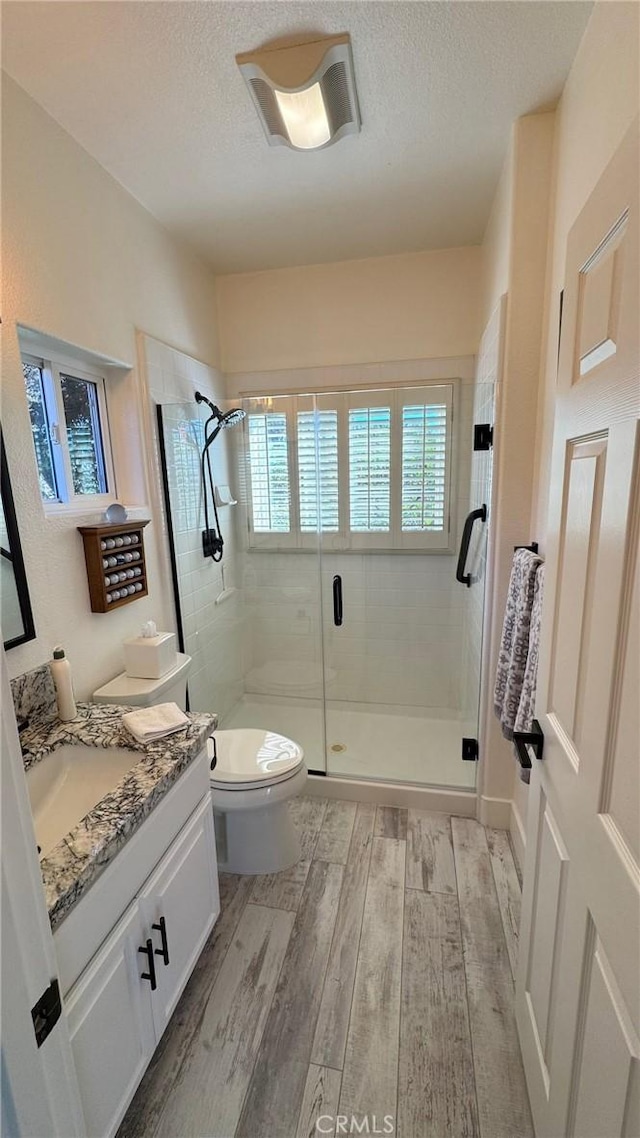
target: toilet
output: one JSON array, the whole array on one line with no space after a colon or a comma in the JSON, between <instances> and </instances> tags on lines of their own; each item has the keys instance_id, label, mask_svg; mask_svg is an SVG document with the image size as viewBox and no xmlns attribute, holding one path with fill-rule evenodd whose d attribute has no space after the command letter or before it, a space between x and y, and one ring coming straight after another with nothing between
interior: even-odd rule
<instances>
[{"instance_id":1,"label":"toilet","mask_svg":"<svg viewBox=\"0 0 640 1138\"><path fill-rule=\"evenodd\" d=\"M307 779L303 750L298 744L282 735L263 729L217 730L208 742L211 765L211 791L216 827L219 869L225 872L240 874L267 874L287 869L298 861L300 856L299 840L288 811L288 800L303 792Z\"/></svg>"},{"instance_id":2,"label":"toilet","mask_svg":"<svg viewBox=\"0 0 640 1138\"><path fill-rule=\"evenodd\" d=\"M299 840L288 811L287 800L303 792L307 779L303 750L297 743L277 733L259 729L217 730L208 741L212 801L216 826L216 840L219 869L224 872L250 875L278 872L295 864L300 856ZM143 679L130 677L124 672L93 693L93 702L138 706L151 706L158 703L175 702L183 711L186 706L186 688L192 658L178 652L176 666L159 679Z\"/></svg>"}]
</instances>

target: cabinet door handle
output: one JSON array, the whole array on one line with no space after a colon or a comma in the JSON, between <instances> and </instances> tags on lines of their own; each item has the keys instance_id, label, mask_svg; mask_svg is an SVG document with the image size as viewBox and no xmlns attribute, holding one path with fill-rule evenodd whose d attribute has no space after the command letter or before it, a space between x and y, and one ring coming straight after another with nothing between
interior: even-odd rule
<instances>
[{"instance_id":1,"label":"cabinet door handle","mask_svg":"<svg viewBox=\"0 0 640 1138\"><path fill-rule=\"evenodd\" d=\"M146 954L148 962L148 972L142 972L140 975L142 979L149 980L152 991L156 990L157 986L155 967L153 943L150 937L148 938L145 945L138 948L138 952Z\"/></svg>"},{"instance_id":2,"label":"cabinet door handle","mask_svg":"<svg viewBox=\"0 0 640 1138\"><path fill-rule=\"evenodd\" d=\"M166 930L166 922L164 916L161 916L158 923L152 924L151 928L160 932L161 936L162 947L159 949L155 949L155 954L161 956L162 956L164 965L166 966L170 963Z\"/></svg>"}]
</instances>

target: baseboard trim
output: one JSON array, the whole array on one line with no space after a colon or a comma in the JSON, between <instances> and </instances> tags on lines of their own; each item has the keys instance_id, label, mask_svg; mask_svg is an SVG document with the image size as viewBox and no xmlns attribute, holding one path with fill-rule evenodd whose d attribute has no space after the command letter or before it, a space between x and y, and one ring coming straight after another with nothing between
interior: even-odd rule
<instances>
[{"instance_id":1,"label":"baseboard trim","mask_svg":"<svg viewBox=\"0 0 640 1138\"><path fill-rule=\"evenodd\" d=\"M401 807L407 807L468 817L476 817L477 794L473 791L457 791L405 785L367 780L355 780L324 776L309 775L305 793L315 796L353 801L362 801Z\"/></svg>"},{"instance_id":2,"label":"baseboard trim","mask_svg":"<svg viewBox=\"0 0 640 1138\"><path fill-rule=\"evenodd\" d=\"M522 874L524 865L526 844L526 829L515 802L513 800L510 804L511 808L508 828L510 833L514 857L517 863L520 873Z\"/></svg>"},{"instance_id":3,"label":"baseboard trim","mask_svg":"<svg viewBox=\"0 0 640 1138\"><path fill-rule=\"evenodd\" d=\"M479 820L484 826L491 828L509 830L511 808L512 804L510 799L495 798L483 795L480 796Z\"/></svg>"}]
</instances>

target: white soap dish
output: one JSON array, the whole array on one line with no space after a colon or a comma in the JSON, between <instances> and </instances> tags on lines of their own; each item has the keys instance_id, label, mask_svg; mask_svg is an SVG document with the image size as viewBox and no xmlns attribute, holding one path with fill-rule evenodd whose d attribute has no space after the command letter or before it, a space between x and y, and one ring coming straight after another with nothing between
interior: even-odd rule
<instances>
[{"instance_id":1,"label":"white soap dish","mask_svg":"<svg viewBox=\"0 0 640 1138\"><path fill-rule=\"evenodd\" d=\"M237 505L237 501L233 497L230 487L227 485L220 485L215 487L215 502L217 507Z\"/></svg>"}]
</instances>

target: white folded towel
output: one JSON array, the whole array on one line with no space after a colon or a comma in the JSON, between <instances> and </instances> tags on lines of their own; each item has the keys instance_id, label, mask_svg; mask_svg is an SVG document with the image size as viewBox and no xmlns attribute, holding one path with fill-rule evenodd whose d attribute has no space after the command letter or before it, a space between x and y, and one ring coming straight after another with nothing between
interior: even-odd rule
<instances>
[{"instance_id":1,"label":"white folded towel","mask_svg":"<svg viewBox=\"0 0 640 1138\"><path fill-rule=\"evenodd\" d=\"M145 744L177 732L189 724L189 719L174 702L168 702L124 714L122 718L123 725L138 742Z\"/></svg>"}]
</instances>

